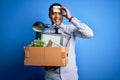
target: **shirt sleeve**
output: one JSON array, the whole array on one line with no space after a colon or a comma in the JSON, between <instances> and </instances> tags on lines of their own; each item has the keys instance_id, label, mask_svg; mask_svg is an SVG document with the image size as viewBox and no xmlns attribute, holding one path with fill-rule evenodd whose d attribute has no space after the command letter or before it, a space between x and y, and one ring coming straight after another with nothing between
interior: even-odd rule
<instances>
[{"instance_id":1,"label":"shirt sleeve","mask_svg":"<svg viewBox=\"0 0 120 80\"><path fill-rule=\"evenodd\" d=\"M92 35L94 35L92 30L85 24L81 22L76 18L75 17L71 19L71 24L72 22L74 29L73 27L73 31L76 37L77 36L83 38L90 38L94 36Z\"/></svg>"}]
</instances>

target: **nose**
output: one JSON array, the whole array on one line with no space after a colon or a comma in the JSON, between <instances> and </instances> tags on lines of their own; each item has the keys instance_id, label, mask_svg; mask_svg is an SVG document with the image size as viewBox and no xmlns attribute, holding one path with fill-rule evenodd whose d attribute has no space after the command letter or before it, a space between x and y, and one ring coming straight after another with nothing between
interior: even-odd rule
<instances>
[{"instance_id":1,"label":"nose","mask_svg":"<svg viewBox=\"0 0 120 80\"><path fill-rule=\"evenodd\" d=\"M55 16L58 17L59 15L59 13L56 13Z\"/></svg>"}]
</instances>

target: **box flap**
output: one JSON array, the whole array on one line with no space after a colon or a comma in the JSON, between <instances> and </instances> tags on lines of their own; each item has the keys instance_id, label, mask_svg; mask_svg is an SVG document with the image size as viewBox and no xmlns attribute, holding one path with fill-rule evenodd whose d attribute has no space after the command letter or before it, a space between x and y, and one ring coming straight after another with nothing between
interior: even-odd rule
<instances>
[{"instance_id":1,"label":"box flap","mask_svg":"<svg viewBox=\"0 0 120 80\"><path fill-rule=\"evenodd\" d=\"M39 64L40 62L42 66L43 64L44 66L44 61L43 60L45 56L44 51L44 47L25 47L25 60L24 61L25 65L41 65Z\"/></svg>"}]
</instances>

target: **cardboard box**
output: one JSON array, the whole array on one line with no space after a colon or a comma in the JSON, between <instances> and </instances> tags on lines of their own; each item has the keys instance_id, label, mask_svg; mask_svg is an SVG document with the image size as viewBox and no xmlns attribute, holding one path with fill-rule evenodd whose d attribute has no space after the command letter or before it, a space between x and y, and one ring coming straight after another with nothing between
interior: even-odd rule
<instances>
[{"instance_id":1,"label":"cardboard box","mask_svg":"<svg viewBox=\"0 0 120 80\"><path fill-rule=\"evenodd\" d=\"M25 48L24 46L25 56L24 61L24 65L39 66L66 66L68 58L67 60L68 51L67 48L63 47L32 47L26 46Z\"/></svg>"}]
</instances>

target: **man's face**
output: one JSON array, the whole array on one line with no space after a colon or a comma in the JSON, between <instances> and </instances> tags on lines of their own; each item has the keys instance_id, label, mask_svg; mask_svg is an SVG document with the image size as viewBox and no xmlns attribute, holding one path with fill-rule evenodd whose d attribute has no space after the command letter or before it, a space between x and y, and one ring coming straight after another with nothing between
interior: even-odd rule
<instances>
[{"instance_id":1,"label":"man's face","mask_svg":"<svg viewBox=\"0 0 120 80\"><path fill-rule=\"evenodd\" d=\"M52 8L49 14L49 16L52 22L52 24L56 24L60 25L62 22L63 18L63 14L61 10L59 11L61 12L56 12L52 9L54 8Z\"/></svg>"}]
</instances>

